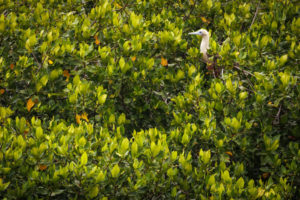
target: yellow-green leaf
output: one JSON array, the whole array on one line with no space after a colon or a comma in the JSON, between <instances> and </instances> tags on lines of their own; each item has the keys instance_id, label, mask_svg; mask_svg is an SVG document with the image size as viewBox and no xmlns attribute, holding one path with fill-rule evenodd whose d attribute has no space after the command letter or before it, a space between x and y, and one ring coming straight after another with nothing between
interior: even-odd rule
<instances>
[{"instance_id":1,"label":"yellow-green leaf","mask_svg":"<svg viewBox=\"0 0 300 200\"><path fill-rule=\"evenodd\" d=\"M119 168L118 164L116 164L111 171L112 177L114 178L118 177L120 172L120 168Z\"/></svg>"},{"instance_id":2,"label":"yellow-green leaf","mask_svg":"<svg viewBox=\"0 0 300 200\"><path fill-rule=\"evenodd\" d=\"M81 157L81 165L86 165L88 160L88 157L86 152L84 152Z\"/></svg>"}]
</instances>

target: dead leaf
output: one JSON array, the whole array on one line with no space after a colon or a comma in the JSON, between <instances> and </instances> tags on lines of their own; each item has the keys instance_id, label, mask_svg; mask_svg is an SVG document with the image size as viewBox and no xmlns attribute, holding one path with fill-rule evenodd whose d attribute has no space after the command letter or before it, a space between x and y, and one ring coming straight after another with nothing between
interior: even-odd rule
<instances>
[{"instance_id":1,"label":"dead leaf","mask_svg":"<svg viewBox=\"0 0 300 200\"><path fill-rule=\"evenodd\" d=\"M134 57L131 57L131 60L134 62L136 60L136 56L132 56Z\"/></svg>"},{"instance_id":2,"label":"dead leaf","mask_svg":"<svg viewBox=\"0 0 300 200\"><path fill-rule=\"evenodd\" d=\"M70 75L68 70L64 70L63 72L63 76L66 77L66 80L68 83Z\"/></svg>"},{"instance_id":3,"label":"dead leaf","mask_svg":"<svg viewBox=\"0 0 300 200\"><path fill-rule=\"evenodd\" d=\"M12 64L14 63L10 64L10 69L13 70L14 68L14 64Z\"/></svg>"},{"instance_id":4,"label":"dead leaf","mask_svg":"<svg viewBox=\"0 0 300 200\"><path fill-rule=\"evenodd\" d=\"M47 166L42 164L40 165L39 166L39 170L42 171L46 170L47 168Z\"/></svg>"},{"instance_id":5,"label":"dead leaf","mask_svg":"<svg viewBox=\"0 0 300 200\"><path fill-rule=\"evenodd\" d=\"M29 133L29 129L25 129L27 130L24 130L24 134L25 136Z\"/></svg>"},{"instance_id":6,"label":"dead leaf","mask_svg":"<svg viewBox=\"0 0 300 200\"><path fill-rule=\"evenodd\" d=\"M5 93L5 89L0 89L0 93L1 95Z\"/></svg>"},{"instance_id":7,"label":"dead leaf","mask_svg":"<svg viewBox=\"0 0 300 200\"><path fill-rule=\"evenodd\" d=\"M95 43L96 45L100 45L100 42L97 35L95 35L94 38L95 39Z\"/></svg>"},{"instance_id":8,"label":"dead leaf","mask_svg":"<svg viewBox=\"0 0 300 200\"><path fill-rule=\"evenodd\" d=\"M77 114L76 115L76 120L77 124L80 124L81 123L81 119L80 121L81 117L81 116Z\"/></svg>"},{"instance_id":9,"label":"dead leaf","mask_svg":"<svg viewBox=\"0 0 300 200\"><path fill-rule=\"evenodd\" d=\"M81 115L81 119L83 119L87 121L88 122L89 122L87 113L85 112Z\"/></svg>"},{"instance_id":10,"label":"dead leaf","mask_svg":"<svg viewBox=\"0 0 300 200\"><path fill-rule=\"evenodd\" d=\"M262 176L265 180L266 179L270 176L270 173L266 172L267 173L263 173Z\"/></svg>"},{"instance_id":11,"label":"dead leaf","mask_svg":"<svg viewBox=\"0 0 300 200\"><path fill-rule=\"evenodd\" d=\"M205 23L209 22L208 21L205 17L201 17L201 20Z\"/></svg>"},{"instance_id":12,"label":"dead leaf","mask_svg":"<svg viewBox=\"0 0 300 200\"><path fill-rule=\"evenodd\" d=\"M233 156L232 152L228 151L226 152L225 153L231 157Z\"/></svg>"},{"instance_id":13,"label":"dead leaf","mask_svg":"<svg viewBox=\"0 0 300 200\"><path fill-rule=\"evenodd\" d=\"M163 58L162 56L161 59L161 65L163 66L167 66L168 64L168 63L167 59Z\"/></svg>"},{"instance_id":14,"label":"dead leaf","mask_svg":"<svg viewBox=\"0 0 300 200\"><path fill-rule=\"evenodd\" d=\"M31 97L27 102L27 109L29 113L31 109L35 104L32 100Z\"/></svg>"}]
</instances>

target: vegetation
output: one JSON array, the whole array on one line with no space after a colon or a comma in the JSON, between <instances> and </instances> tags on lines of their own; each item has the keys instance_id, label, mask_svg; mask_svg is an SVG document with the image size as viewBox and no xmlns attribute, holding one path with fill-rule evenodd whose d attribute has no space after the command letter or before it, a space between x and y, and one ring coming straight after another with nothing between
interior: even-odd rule
<instances>
[{"instance_id":1,"label":"vegetation","mask_svg":"<svg viewBox=\"0 0 300 200\"><path fill-rule=\"evenodd\" d=\"M292 0L243 1L239 0L166 1L162 0L100 0L96 1L88 0L0 0L0 196L5 199L194 199L295 199L300 196L300 151L299 147L300 129L299 39L300 31L299 4ZM205 27L210 33L210 64L203 64L199 50L200 37L190 37L188 33Z\"/></svg>"}]
</instances>

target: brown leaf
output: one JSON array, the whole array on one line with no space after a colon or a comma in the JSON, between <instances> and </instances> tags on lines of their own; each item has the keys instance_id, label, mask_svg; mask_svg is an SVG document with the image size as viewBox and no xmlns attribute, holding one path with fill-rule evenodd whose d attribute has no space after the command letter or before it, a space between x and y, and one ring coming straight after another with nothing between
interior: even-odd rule
<instances>
[{"instance_id":1,"label":"brown leaf","mask_svg":"<svg viewBox=\"0 0 300 200\"><path fill-rule=\"evenodd\" d=\"M265 180L266 179L270 176L270 173L266 172L267 173L263 173L262 176Z\"/></svg>"},{"instance_id":2,"label":"brown leaf","mask_svg":"<svg viewBox=\"0 0 300 200\"><path fill-rule=\"evenodd\" d=\"M5 89L0 89L0 93L1 95L5 93Z\"/></svg>"},{"instance_id":3,"label":"brown leaf","mask_svg":"<svg viewBox=\"0 0 300 200\"><path fill-rule=\"evenodd\" d=\"M42 171L46 170L47 168L47 166L42 164L40 165L39 166L39 170Z\"/></svg>"},{"instance_id":4,"label":"brown leaf","mask_svg":"<svg viewBox=\"0 0 300 200\"><path fill-rule=\"evenodd\" d=\"M68 83L70 75L68 70L64 70L63 72L63 76L67 78L66 80Z\"/></svg>"},{"instance_id":5,"label":"brown leaf","mask_svg":"<svg viewBox=\"0 0 300 200\"><path fill-rule=\"evenodd\" d=\"M232 152L228 151L226 152L225 153L231 157L233 156Z\"/></svg>"}]
</instances>

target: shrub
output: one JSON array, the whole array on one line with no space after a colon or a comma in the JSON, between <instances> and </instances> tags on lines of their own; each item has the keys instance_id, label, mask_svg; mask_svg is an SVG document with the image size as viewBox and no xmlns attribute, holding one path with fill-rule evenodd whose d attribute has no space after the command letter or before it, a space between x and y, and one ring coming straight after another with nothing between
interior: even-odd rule
<instances>
[{"instance_id":1,"label":"shrub","mask_svg":"<svg viewBox=\"0 0 300 200\"><path fill-rule=\"evenodd\" d=\"M70 0L63 2L55 0L38 0L18 1L2 0L0 7L0 79L0 197L8 199L38 199L42 198L61 199L143 199L294 199L299 195L299 164L300 159L299 140L299 55L299 6L292 0L255 2L211 0L178 2L157 0L143 1L139 0L117 1L86 1ZM198 47L201 38L190 37L187 33L203 27L210 31L211 37L209 53L213 64L203 64Z\"/></svg>"}]
</instances>

